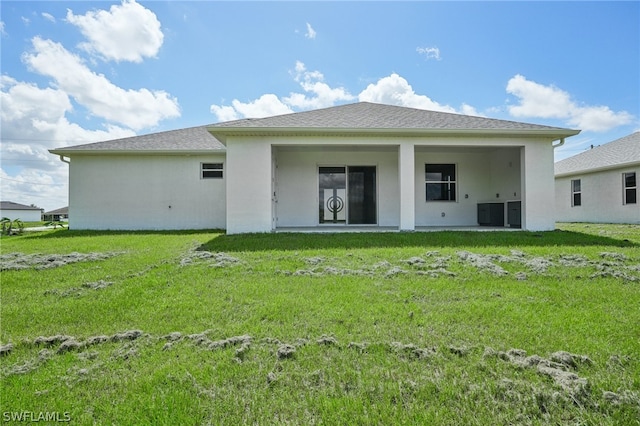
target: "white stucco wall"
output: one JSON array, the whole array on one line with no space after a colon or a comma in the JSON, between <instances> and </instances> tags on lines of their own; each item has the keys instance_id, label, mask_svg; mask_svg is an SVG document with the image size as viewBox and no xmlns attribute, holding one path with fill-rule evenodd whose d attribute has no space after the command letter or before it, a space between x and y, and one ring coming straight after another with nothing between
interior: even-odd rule
<instances>
[{"instance_id":1,"label":"white stucco wall","mask_svg":"<svg viewBox=\"0 0 640 426\"><path fill-rule=\"evenodd\" d=\"M74 155L71 160L69 176L70 184L70 225L71 229L119 230L225 229L226 218L225 185L227 178L226 164L222 179L201 179L201 163L225 163L224 155L163 156L159 155L116 155L108 156Z\"/></svg>"},{"instance_id":2,"label":"white stucco wall","mask_svg":"<svg viewBox=\"0 0 640 426\"><path fill-rule=\"evenodd\" d=\"M406 206L414 202L415 226L477 226L477 204L481 202L522 200L522 228L530 230L554 230L553 151L551 141L531 138L471 137L357 137L353 136L309 137L228 137L227 142L227 233L268 232L276 227L313 226L318 224L318 166L366 165L377 166L378 222L379 226L395 226L412 229L407 222L411 215L400 208L400 203ZM456 202L425 202L424 163L456 163L458 176L458 198ZM408 175L399 172L399 165L409 162L411 158L410 146L415 146L413 153L413 187L409 193L401 181L407 181Z\"/></svg>"},{"instance_id":3,"label":"white stucco wall","mask_svg":"<svg viewBox=\"0 0 640 426\"><path fill-rule=\"evenodd\" d=\"M318 203L318 166L377 166L377 208L378 226L399 226L398 165L397 147L364 147L360 148L348 147L290 147L283 146L274 148L277 160L277 181L276 185L277 203L277 227L316 226L319 220Z\"/></svg>"},{"instance_id":4,"label":"white stucco wall","mask_svg":"<svg viewBox=\"0 0 640 426\"><path fill-rule=\"evenodd\" d=\"M522 186L522 229L533 231L546 231L555 229L555 205L553 149L551 142L540 141L536 143L532 141L524 146L521 151L521 182L526 184Z\"/></svg>"},{"instance_id":5,"label":"white stucco wall","mask_svg":"<svg viewBox=\"0 0 640 426\"><path fill-rule=\"evenodd\" d=\"M42 220L42 212L39 210L0 210L0 218L7 218L11 220L15 220L18 219L23 222L37 222Z\"/></svg>"},{"instance_id":6,"label":"white stucco wall","mask_svg":"<svg viewBox=\"0 0 640 426\"><path fill-rule=\"evenodd\" d=\"M609 170L593 173L588 173L558 178L555 181L555 191L556 221L561 222L624 223L636 224L640 223L640 203L623 205L623 182L622 173L636 172L636 176L640 178L640 167L626 168ZM582 202L580 206L572 206L571 180L581 179Z\"/></svg>"},{"instance_id":7,"label":"white stucco wall","mask_svg":"<svg viewBox=\"0 0 640 426\"><path fill-rule=\"evenodd\" d=\"M272 219L272 151L269 141L258 137L252 138L235 138L227 141L227 219L227 234L259 232L270 232L274 226Z\"/></svg>"}]
</instances>

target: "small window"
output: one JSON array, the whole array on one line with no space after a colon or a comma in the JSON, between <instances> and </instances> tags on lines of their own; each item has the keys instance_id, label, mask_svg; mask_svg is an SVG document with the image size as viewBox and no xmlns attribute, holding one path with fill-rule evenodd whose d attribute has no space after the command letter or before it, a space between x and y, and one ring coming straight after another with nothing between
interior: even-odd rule
<instances>
[{"instance_id":1,"label":"small window","mask_svg":"<svg viewBox=\"0 0 640 426\"><path fill-rule=\"evenodd\" d=\"M455 164L425 164L425 171L426 195L426 201L456 201L456 168Z\"/></svg>"},{"instance_id":2,"label":"small window","mask_svg":"<svg viewBox=\"0 0 640 426\"><path fill-rule=\"evenodd\" d=\"M223 163L201 163L201 179L219 178L223 178Z\"/></svg>"},{"instance_id":3,"label":"small window","mask_svg":"<svg viewBox=\"0 0 640 426\"><path fill-rule=\"evenodd\" d=\"M623 173L624 204L637 204L637 187L636 172L631 172L629 173Z\"/></svg>"},{"instance_id":4,"label":"small window","mask_svg":"<svg viewBox=\"0 0 640 426\"><path fill-rule=\"evenodd\" d=\"M581 206L581 182L580 178L575 180L571 180L572 203L572 206Z\"/></svg>"}]
</instances>

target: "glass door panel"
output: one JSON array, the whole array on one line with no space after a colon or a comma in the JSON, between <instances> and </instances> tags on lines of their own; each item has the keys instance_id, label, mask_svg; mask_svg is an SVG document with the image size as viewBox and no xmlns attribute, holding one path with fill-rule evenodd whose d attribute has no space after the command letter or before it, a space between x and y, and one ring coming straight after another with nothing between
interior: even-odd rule
<instances>
[{"instance_id":1,"label":"glass door panel","mask_svg":"<svg viewBox=\"0 0 640 426\"><path fill-rule=\"evenodd\" d=\"M319 167L319 223L346 224L346 167Z\"/></svg>"},{"instance_id":2,"label":"glass door panel","mask_svg":"<svg viewBox=\"0 0 640 426\"><path fill-rule=\"evenodd\" d=\"M348 166L348 224L377 224L376 203L376 166Z\"/></svg>"}]
</instances>

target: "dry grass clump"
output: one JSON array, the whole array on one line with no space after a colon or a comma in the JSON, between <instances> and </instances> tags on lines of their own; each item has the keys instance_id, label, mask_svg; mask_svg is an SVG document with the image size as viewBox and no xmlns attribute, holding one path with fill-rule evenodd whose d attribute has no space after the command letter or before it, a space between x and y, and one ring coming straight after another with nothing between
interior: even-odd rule
<instances>
[{"instance_id":1,"label":"dry grass clump","mask_svg":"<svg viewBox=\"0 0 640 426\"><path fill-rule=\"evenodd\" d=\"M84 253L73 252L68 254L26 254L17 252L0 255L0 271L13 270L33 269L40 270L64 266L72 263L104 260L121 254L124 252L110 252L102 253L98 252Z\"/></svg>"},{"instance_id":2,"label":"dry grass clump","mask_svg":"<svg viewBox=\"0 0 640 426\"><path fill-rule=\"evenodd\" d=\"M569 369L574 369L583 364L588 365L592 364L590 358L584 355L578 355L563 351L553 353L549 359L544 358L537 355L527 356L526 351L519 349L512 349L506 352L501 351L497 352L489 348L485 350L485 357L490 356L495 356L503 360L507 361L520 368L535 368L539 374L552 378L554 382L566 392L575 402L584 400L591 395L591 388L587 379L580 377Z\"/></svg>"},{"instance_id":3,"label":"dry grass clump","mask_svg":"<svg viewBox=\"0 0 640 426\"><path fill-rule=\"evenodd\" d=\"M189 253L181 259L179 264L183 267L204 262L210 267L214 267L219 268L237 265L241 263L240 259L229 255L223 252L217 252L201 251L197 250Z\"/></svg>"}]
</instances>

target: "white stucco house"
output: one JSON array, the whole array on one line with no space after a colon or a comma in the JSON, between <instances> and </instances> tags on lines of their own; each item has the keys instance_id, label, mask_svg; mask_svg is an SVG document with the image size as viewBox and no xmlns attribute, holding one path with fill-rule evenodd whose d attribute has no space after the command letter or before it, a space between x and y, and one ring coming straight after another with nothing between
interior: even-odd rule
<instances>
[{"instance_id":1,"label":"white stucco house","mask_svg":"<svg viewBox=\"0 0 640 426\"><path fill-rule=\"evenodd\" d=\"M555 163L556 197L556 221L569 222L622 223L636 224L640 223L640 203L638 199L638 184L640 180L640 131Z\"/></svg>"},{"instance_id":2,"label":"white stucco house","mask_svg":"<svg viewBox=\"0 0 640 426\"><path fill-rule=\"evenodd\" d=\"M554 230L554 148L579 131L554 127L363 102L259 119L246 119L129 138L50 150L70 165L69 181L71 229L226 229L228 234L296 230L360 230L373 228L406 231L437 227L513 226L528 230Z\"/></svg>"},{"instance_id":3,"label":"white stucco house","mask_svg":"<svg viewBox=\"0 0 640 426\"><path fill-rule=\"evenodd\" d=\"M19 219L23 222L36 222L42 220L42 214L44 210L36 206L20 204L10 201L0 201L0 218L7 218L11 220Z\"/></svg>"}]
</instances>

